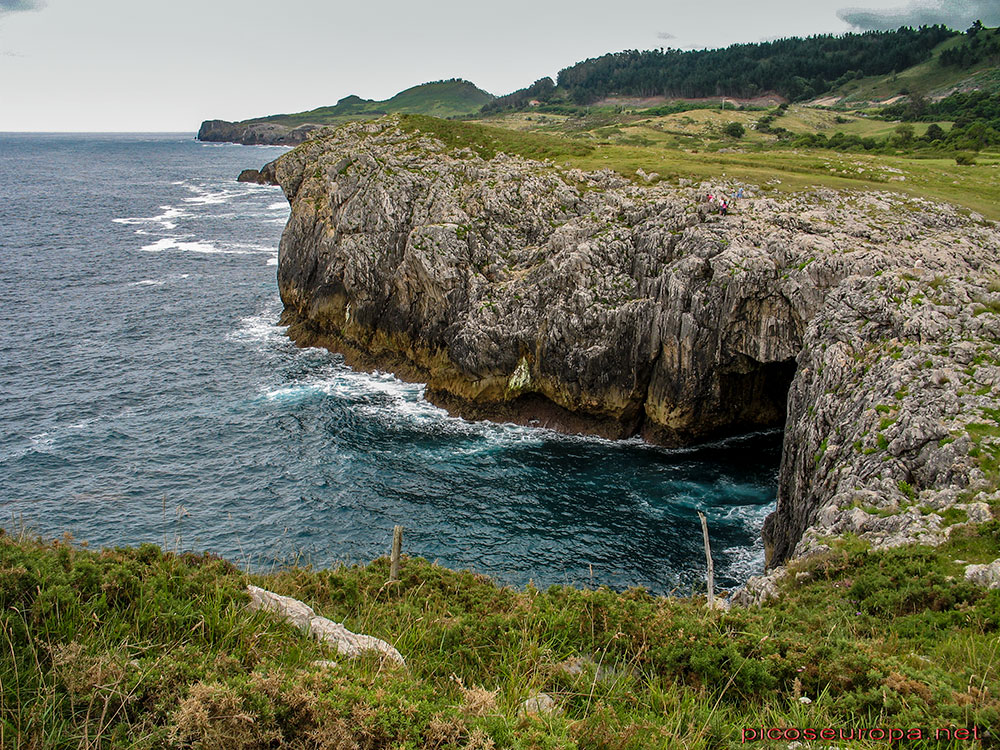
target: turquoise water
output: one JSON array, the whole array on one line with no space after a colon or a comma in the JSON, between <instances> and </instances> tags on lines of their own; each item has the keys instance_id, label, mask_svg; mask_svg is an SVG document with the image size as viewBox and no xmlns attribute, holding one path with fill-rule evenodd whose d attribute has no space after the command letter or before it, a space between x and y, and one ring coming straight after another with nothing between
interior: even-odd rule
<instances>
[{"instance_id":1,"label":"turquoise water","mask_svg":"<svg viewBox=\"0 0 1000 750\"><path fill-rule=\"evenodd\" d=\"M189 135L6 135L0 135L0 302L8 315L0 331L0 523L52 536L68 533L94 546L157 542L173 549L210 550L257 570L296 560L317 565L367 561L387 552L394 523L406 526L405 550L452 567L469 567L510 584L642 585L656 592L686 591L702 577L705 565L697 509L709 515L719 585L734 586L763 567L759 530L774 501L781 434L757 434L681 451L452 418L422 399L422 388L383 374L356 373L327 351L295 348L276 324L281 310L275 283L278 241L289 210L280 188L235 183L235 174L276 157L283 149L199 144Z\"/></svg>"}]
</instances>

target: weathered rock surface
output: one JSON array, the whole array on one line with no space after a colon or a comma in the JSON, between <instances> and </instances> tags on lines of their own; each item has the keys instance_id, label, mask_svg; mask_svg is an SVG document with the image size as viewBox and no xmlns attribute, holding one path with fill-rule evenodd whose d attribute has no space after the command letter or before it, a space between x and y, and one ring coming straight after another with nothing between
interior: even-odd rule
<instances>
[{"instance_id":1,"label":"weathered rock surface","mask_svg":"<svg viewBox=\"0 0 1000 750\"><path fill-rule=\"evenodd\" d=\"M751 576L744 586L736 590L731 597L730 604L744 607L759 606L780 596L780 584L787 576L787 571L782 567L763 576Z\"/></svg>"},{"instance_id":2,"label":"weathered rock surface","mask_svg":"<svg viewBox=\"0 0 1000 750\"><path fill-rule=\"evenodd\" d=\"M375 651L387 659L400 665L405 665L405 661L401 654L390 644L373 636L352 633L341 624L316 615L312 609L300 601L293 598L280 595L252 585L247 587L251 600L251 608L264 610L278 615L296 627L334 648L342 655L348 658L356 658L366 651ZM322 666L336 666L336 662L324 662Z\"/></svg>"},{"instance_id":3,"label":"weathered rock surface","mask_svg":"<svg viewBox=\"0 0 1000 750\"><path fill-rule=\"evenodd\" d=\"M549 695L545 693L537 693L526 699L518 708L517 712L519 716L549 715L558 711L558 706L555 700Z\"/></svg>"},{"instance_id":4,"label":"weathered rock surface","mask_svg":"<svg viewBox=\"0 0 1000 750\"><path fill-rule=\"evenodd\" d=\"M246 122L232 122L220 120L210 120L202 122L196 139L207 142L227 142L248 145L293 145L300 144L308 138L311 132L320 126L312 124L307 124L293 128L275 123L250 121Z\"/></svg>"},{"instance_id":5,"label":"weathered rock surface","mask_svg":"<svg viewBox=\"0 0 1000 750\"><path fill-rule=\"evenodd\" d=\"M274 162L270 162L260 170L252 169L246 169L242 170L237 179L238 182L246 182L258 184L277 185Z\"/></svg>"},{"instance_id":6,"label":"weathered rock surface","mask_svg":"<svg viewBox=\"0 0 1000 750\"><path fill-rule=\"evenodd\" d=\"M993 225L950 207L889 193L816 191L791 195L752 189L725 217L710 211L705 195L732 193L732 185L636 185L611 172L588 173L501 154L488 161L418 133L407 133L391 118L324 131L277 161L275 173L293 207L280 247L278 279L290 335L300 343L340 350L352 365L393 370L401 377L427 382L426 397L457 414L675 444L759 426L786 426L778 503L764 530L770 565L822 548L826 536L855 533L879 546L944 539L957 524L990 515L995 506L1000 436L999 293L996 258L1000 235Z\"/></svg>"},{"instance_id":7,"label":"weathered rock surface","mask_svg":"<svg viewBox=\"0 0 1000 750\"><path fill-rule=\"evenodd\" d=\"M965 579L977 585L990 589L1000 589L1000 558L992 563L979 565L970 565L965 568Z\"/></svg>"}]
</instances>

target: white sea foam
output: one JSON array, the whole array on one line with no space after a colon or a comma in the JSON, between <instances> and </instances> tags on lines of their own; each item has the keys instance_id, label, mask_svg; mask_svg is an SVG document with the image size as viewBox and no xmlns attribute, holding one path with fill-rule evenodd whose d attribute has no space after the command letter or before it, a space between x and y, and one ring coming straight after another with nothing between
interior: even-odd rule
<instances>
[{"instance_id":1,"label":"white sea foam","mask_svg":"<svg viewBox=\"0 0 1000 750\"><path fill-rule=\"evenodd\" d=\"M190 204L201 205L215 205L228 203L234 197L240 194L240 192L231 188L222 187L221 189L211 190L201 186L184 183L184 185L187 189L196 194L192 197L184 198L183 201Z\"/></svg>"},{"instance_id":2,"label":"white sea foam","mask_svg":"<svg viewBox=\"0 0 1000 750\"><path fill-rule=\"evenodd\" d=\"M515 445L519 447L537 447L552 439L558 440L569 437L543 428L524 427L510 423L493 423L485 421L468 422L459 418L447 416L448 424L452 429L466 434L471 438L475 438L475 442L465 447L453 449L456 454L471 456L486 454Z\"/></svg>"},{"instance_id":3,"label":"white sea foam","mask_svg":"<svg viewBox=\"0 0 1000 750\"><path fill-rule=\"evenodd\" d=\"M719 569L721 575L743 583L751 576L760 575L764 572L765 554L763 543L760 537L761 525L752 530L754 541L750 546L733 546L724 548L721 551L729 561Z\"/></svg>"},{"instance_id":4,"label":"white sea foam","mask_svg":"<svg viewBox=\"0 0 1000 750\"><path fill-rule=\"evenodd\" d=\"M269 258L266 261L266 265L269 266L277 266L278 264L278 256L274 256Z\"/></svg>"},{"instance_id":5,"label":"white sea foam","mask_svg":"<svg viewBox=\"0 0 1000 750\"><path fill-rule=\"evenodd\" d=\"M29 439L31 443L31 450L38 452L50 452L53 450L56 438L51 433L46 431L32 436Z\"/></svg>"},{"instance_id":6,"label":"white sea foam","mask_svg":"<svg viewBox=\"0 0 1000 750\"><path fill-rule=\"evenodd\" d=\"M391 407L387 412L384 403L359 405L362 411L402 419L409 423L445 422L452 419L445 410L435 406L426 400L424 396L426 385L418 383L408 383L400 380L392 374L378 371L371 373L358 372L345 366L336 381L338 395L353 397L377 395L389 400Z\"/></svg>"},{"instance_id":7,"label":"white sea foam","mask_svg":"<svg viewBox=\"0 0 1000 750\"><path fill-rule=\"evenodd\" d=\"M452 419L445 411L427 402L423 397L425 385L402 382L391 374L379 372L369 373L357 372L341 364L333 374L315 375L300 382L268 388L262 395L265 400L281 402L298 401L318 395L323 395L354 402L360 412L375 415L382 419L389 418L401 419L409 423L447 420ZM306 356L315 356L315 350L302 350ZM372 397L377 397L377 403L365 403Z\"/></svg>"},{"instance_id":8,"label":"white sea foam","mask_svg":"<svg viewBox=\"0 0 1000 750\"><path fill-rule=\"evenodd\" d=\"M361 401L356 408L382 419L412 425L441 428L482 439L484 444L459 450L464 453L473 454L516 443L527 445L541 445L548 441L594 444L604 447L632 450L645 450L671 455L695 453L706 448L721 448L734 447L746 440L774 434L772 429L723 439L700 445L682 448L666 448L647 443L638 436L624 440L613 440L597 436L565 434L548 428L487 421L472 422L449 415L447 411L432 404L424 398L425 385L403 382L390 373L375 372L371 373L358 372L342 364L342 369L331 377L308 379L300 383L284 385L264 392L263 398L270 401L299 401L319 394ZM686 498L694 508L703 496L703 486L691 481L687 488L674 488L675 498L683 503ZM749 519L748 526L759 527L769 510L762 510L758 518ZM377 403L363 403L363 397L372 395L387 396ZM300 356L314 356L319 349L298 349ZM269 259L268 264L276 263L276 259Z\"/></svg>"},{"instance_id":9,"label":"white sea foam","mask_svg":"<svg viewBox=\"0 0 1000 750\"><path fill-rule=\"evenodd\" d=\"M285 334L288 326L282 326L275 323L280 314L281 304L279 300L274 300L257 314L241 318L239 326L228 337L234 340L265 341L274 342L287 341Z\"/></svg>"},{"instance_id":10,"label":"white sea foam","mask_svg":"<svg viewBox=\"0 0 1000 750\"><path fill-rule=\"evenodd\" d=\"M278 250L272 245L266 245L250 243L228 243L227 247L236 250L244 250L250 253L271 254L276 256Z\"/></svg>"},{"instance_id":11,"label":"white sea foam","mask_svg":"<svg viewBox=\"0 0 1000 750\"><path fill-rule=\"evenodd\" d=\"M171 230L176 228L177 224L173 220L181 217L188 216L186 211L167 205L160 207L164 213L151 217L132 217L116 218L111 221L125 225L159 224L164 230Z\"/></svg>"},{"instance_id":12,"label":"white sea foam","mask_svg":"<svg viewBox=\"0 0 1000 750\"><path fill-rule=\"evenodd\" d=\"M259 341L272 340L283 335L288 326L280 326L274 323L273 320L255 316L242 319L240 327L229 336L234 339L252 340Z\"/></svg>"},{"instance_id":13,"label":"white sea foam","mask_svg":"<svg viewBox=\"0 0 1000 750\"><path fill-rule=\"evenodd\" d=\"M226 252L209 243L193 241L187 242L175 237L166 237L158 240L150 245L146 245L140 248L143 252L161 252L171 250L178 250L186 252L191 252L207 254L222 254Z\"/></svg>"},{"instance_id":14,"label":"white sea foam","mask_svg":"<svg viewBox=\"0 0 1000 750\"><path fill-rule=\"evenodd\" d=\"M282 201L271 204L266 208L269 210L286 210L291 209L287 201Z\"/></svg>"},{"instance_id":15,"label":"white sea foam","mask_svg":"<svg viewBox=\"0 0 1000 750\"><path fill-rule=\"evenodd\" d=\"M327 393L321 384L312 384L306 385L286 386L271 390L264 394L264 398L268 401L272 402L295 403L304 400L312 395L316 393Z\"/></svg>"},{"instance_id":16,"label":"white sea foam","mask_svg":"<svg viewBox=\"0 0 1000 750\"><path fill-rule=\"evenodd\" d=\"M179 251L206 254L239 255L254 255L266 253L274 253L274 248L265 246L240 243L228 243L222 246L209 242L194 240L188 240L184 237L177 236L160 238L156 242L144 246L139 249L145 252Z\"/></svg>"},{"instance_id":17,"label":"white sea foam","mask_svg":"<svg viewBox=\"0 0 1000 750\"><path fill-rule=\"evenodd\" d=\"M143 286L162 286L172 281L180 280L189 278L190 274L172 274L166 277L158 279L145 279L137 281L129 282L128 286L136 287Z\"/></svg>"},{"instance_id":18,"label":"white sea foam","mask_svg":"<svg viewBox=\"0 0 1000 750\"><path fill-rule=\"evenodd\" d=\"M473 422L453 416L425 399L425 384L403 382L392 374L377 371L372 373L358 372L340 363L333 374L316 375L299 382L264 389L262 399L269 402L295 403L319 396L333 397L354 403L354 407L358 412L390 424L449 432L477 439L480 443L460 450L463 454L473 455L516 443L520 445L540 445L548 439L566 440L575 438L544 429L483 421ZM301 356L316 356L317 349L297 350ZM283 333L287 329L271 326Z\"/></svg>"},{"instance_id":19,"label":"white sea foam","mask_svg":"<svg viewBox=\"0 0 1000 750\"><path fill-rule=\"evenodd\" d=\"M749 531L758 531L763 525L765 519L776 507L774 502L762 504L756 504L750 503L715 509L715 516L730 526L740 525Z\"/></svg>"},{"instance_id":20,"label":"white sea foam","mask_svg":"<svg viewBox=\"0 0 1000 750\"><path fill-rule=\"evenodd\" d=\"M4 458L17 459L29 453L54 453L65 440L67 433L73 433L90 428L97 424L108 421L116 421L133 414L133 409L129 407L113 415L99 415L81 419L68 423L58 423L51 429L36 434L29 437L29 445L21 449L14 451Z\"/></svg>"}]
</instances>

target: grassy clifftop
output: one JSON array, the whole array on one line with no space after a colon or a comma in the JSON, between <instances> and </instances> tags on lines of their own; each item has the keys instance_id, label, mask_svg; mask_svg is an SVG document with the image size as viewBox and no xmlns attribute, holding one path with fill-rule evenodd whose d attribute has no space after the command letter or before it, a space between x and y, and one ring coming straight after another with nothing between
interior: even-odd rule
<instances>
[{"instance_id":1,"label":"grassy clifftop","mask_svg":"<svg viewBox=\"0 0 1000 750\"><path fill-rule=\"evenodd\" d=\"M980 739L928 743L936 747L996 747L1000 713L1000 591L986 592L963 581L961 561L984 562L1000 557L1000 526L996 520L937 549L910 547L875 554L848 539L829 554L798 563L787 577L783 599L758 609L708 613L700 600L653 598L641 591L503 589L484 577L404 558L401 584L387 584L387 560L333 570L290 569L264 576L248 575L212 555L170 554L154 546L91 552L70 543L0 536L0 746L14 748L125 747L266 748L714 748L740 745L750 729L782 728L786 741L807 728L855 732L851 748L884 747L875 735L856 742L857 730L898 728ZM346 662L264 613L248 611L244 588L249 582L304 600L325 616L394 643L407 659L407 669L392 669L371 659ZM541 691L555 699L555 713L519 716L520 703ZM321 659L339 659L336 668L317 664Z\"/></svg>"},{"instance_id":2,"label":"grassy clifftop","mask_svg":"<svg viewBox=\"0 0 1000 750\"><path fill-rule=\"evenodd\" d=\"M852 151L803 147L777 140L772 134L756 129L766 113L758 110L714 110L702 109L664 115L627 114L599 112L577 117L513 114L478 122L446 121L419 115L402 116L402 127L432 135L454 148L469 147L487 159L499 150L588 170L611 169L635 181L639 169L668 181L726 179L760 186L763 190L807 190L817 187L890 190L963 206L993 220L1000 220L1000 154L993 150L977 154L973 165L957 165L954 153L885 148L878 152ZM776 121L793 136L842 131L846 134L885 139L893 137L898 124L792 105ZM724 131L732 122L742 125L744 134L733 138ZM916 123L916 136L921 136L929 125Z\"/></svg>"},{"instance_id":3,"label":"grassy clifftop","mask_svg":"<svg viewBox=\"0 0 1000 750\"><path fill-rule=\"evenodd\" d=\"M389 99L380 101L364 99L357 96L347 96L334 105L298 113L273 115L246 121L245 123L272 123L294 128L304 124L330 125L356 119L368 119L390 113L422 114L442 118L473 114L494 97L466 80L454 79L421 84L401 91Z\"/></svg>"}]
</instances>

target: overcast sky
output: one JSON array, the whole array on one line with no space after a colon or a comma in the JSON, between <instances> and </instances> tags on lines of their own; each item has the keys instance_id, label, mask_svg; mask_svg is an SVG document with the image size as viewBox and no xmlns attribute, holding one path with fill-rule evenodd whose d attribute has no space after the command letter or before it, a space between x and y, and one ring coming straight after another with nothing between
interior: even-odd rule
<instances>
[{"instance_id":1,"label":"overcast sky","mask_svg":"<svg viewBox=\"0 0 1000 750\"><path fill-rule=\"evenodd\" d=\"M849 0L851 7L800 0L600 0L510 0L482 5L468 0L380 1L299 0L285 5L257 0L0 0L0 131L194 131L205 118L236 120L272 113L299 111L329 104L349 94L382 100L405 88L426 81L462 76L494 94L505 94L581 60L613 51L662 47L703 48L782 37L939 22L964 30L977 17L989 26L1000 24L1000 0L921 0L896 3L883 0Z\"/></svg>"}]
</instances>

